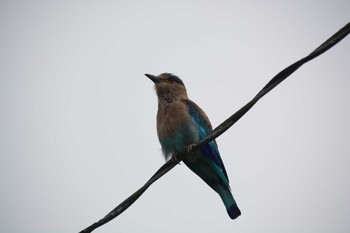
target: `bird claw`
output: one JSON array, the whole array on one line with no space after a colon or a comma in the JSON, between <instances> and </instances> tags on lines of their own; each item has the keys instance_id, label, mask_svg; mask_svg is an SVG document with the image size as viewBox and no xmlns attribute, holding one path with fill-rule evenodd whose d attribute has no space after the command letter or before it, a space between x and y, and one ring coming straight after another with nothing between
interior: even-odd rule
<instances>
[{"instance_id":1,"label":"bird claw","mask_svg":"<svg viewBox=\"0 0 350 233\"><path fill-rule=\"evenodd\" d=\"M171 159L172 161L178 164L182 161L178 158L177 154L173 154L172 158Z\"/></svg>"},{"instance_id":2,"label":"bird claw","mask_svg":"<svg viewBox=\"0 0 350 233\"><path fill-rule=\"evenodd\" d=\"M178 164L180 163L182 159L179 158L177 154L173 154L171 160L176 163ZM187 151L188 154L192 152L193 148L196 144L190 144L190 145L186 147Z\"/></svg>"},{"instance_id":3,"label":"bird claw","mask_svg":"<svg viewBox=\"0 0 350 233\"><path fill-rule=\"evenodd\" d=\"M195 145L196 144L190 144L187 148L187 152L190 153L192 152L193 148Z\"/></svg>"}]
</instances>

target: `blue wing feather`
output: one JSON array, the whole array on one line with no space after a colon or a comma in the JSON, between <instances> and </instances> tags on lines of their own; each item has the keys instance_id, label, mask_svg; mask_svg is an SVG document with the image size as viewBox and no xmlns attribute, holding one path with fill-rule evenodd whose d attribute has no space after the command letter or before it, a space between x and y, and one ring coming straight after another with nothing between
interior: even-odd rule
<instances>
[{"instance_id":1,"label":"blue wing feather","mask_svg":"<svg viewBox=\"0 0 350 233\"><path fill-rule=\"evenodd\" d=\"M191 117L193 122L197 125L197 127L199 130L199 140L203 139L204 138L212 131L212 127L207 116L206 116L204 112L200 107L190 100L186 99L188 100L183 100L187 107L188 107L189 113ZM216 167L218 167L226 178L228 183L229 179L224 165L219 153L217 145L215 141L213 141L203 146L202 149L205 155L207 155L210 160L214 163Z\"/></svg>"}]
</instances>

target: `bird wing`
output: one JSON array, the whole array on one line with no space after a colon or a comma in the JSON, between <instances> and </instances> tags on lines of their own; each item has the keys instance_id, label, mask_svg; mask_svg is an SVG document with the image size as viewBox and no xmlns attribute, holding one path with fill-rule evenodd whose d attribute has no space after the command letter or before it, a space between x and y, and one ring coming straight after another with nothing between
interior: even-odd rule
<instances>
[{"instance_id":1,"label":"bird wing","mask_svg":"<svg viewBox=\"0 0 350 233\"><path fill-rule=\"evenodd\" d=\"M184 99L186 100L183 100L187 107L192 120L199 130L199 134L200 140L204 138L212 131L212 127L210 122L208 118L202 109L196 104L192 101L188 99ZM210 160L215 166L219 168L226 178L228 183L228 181L229 181L227 173L224 165L219 153L217 144L215 140L211 142L202 147L205 155L207 155Z\"/></svg>"}]
</instances>

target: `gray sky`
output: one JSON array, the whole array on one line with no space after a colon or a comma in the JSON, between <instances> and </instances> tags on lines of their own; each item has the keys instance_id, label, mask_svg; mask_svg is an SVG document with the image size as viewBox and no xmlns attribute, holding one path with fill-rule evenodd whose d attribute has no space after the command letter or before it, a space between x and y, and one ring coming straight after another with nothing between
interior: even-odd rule
<instances>
[{"instance_id":1,"label":"gray sky","mask_svg":"<svg viewBox=\"0 0 350 233\"><path fill-rule=\"evenodd\" d=\"M279 71L309 53L349 21L350 1L310 1L35 1L1 1L0 6L0 111L0 231L8 233L33 232L78 232L103 216L140 187L164 162L155 130L156 98L152 83L142 74L149 73L173 72L185 81L190 98L205 110L215 127L246 103ZM100 228L96 232L284 232L349 232L350 200L350 155L350 93L350 39L346 38L331 50L304 66L264 98L232 128L217 140L231 183L232 189L243 215L233 222L228 216L219 196L183 164L178 166L156 183L133 205L115 220Z\"/></svg>"}]
</instances>

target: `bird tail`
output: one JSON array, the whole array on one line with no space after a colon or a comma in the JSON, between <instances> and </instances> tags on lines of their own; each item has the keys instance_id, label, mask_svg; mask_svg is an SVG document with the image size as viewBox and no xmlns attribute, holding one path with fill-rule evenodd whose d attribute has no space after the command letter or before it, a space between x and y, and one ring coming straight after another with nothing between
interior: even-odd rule
<instances>
[{"instance_id":1,"label":"bird tail","mask_svg":"<svg viewBox=\"0 0 350 233\"><path fill-rule=\"evenodd\" d=\"M229 188L230 187L225 187L222 185L217 185L216 187L216 191L220 196L222 200L231 219L235 219L242 214L236 203Z\"/></svg>"}]
</instances>

